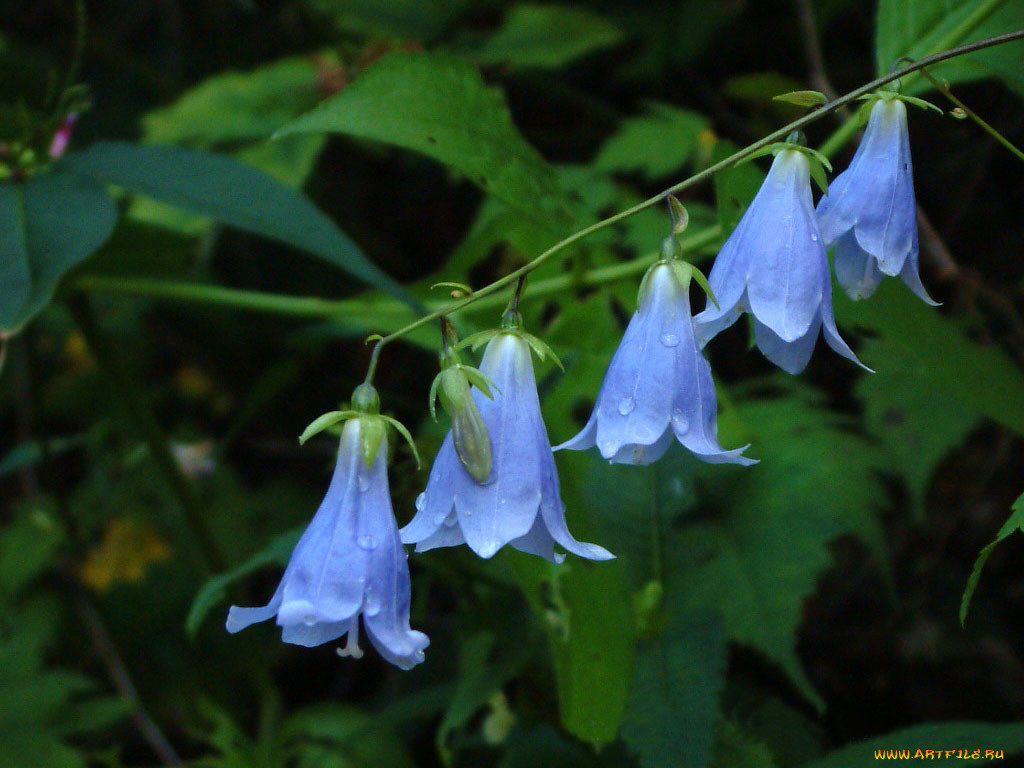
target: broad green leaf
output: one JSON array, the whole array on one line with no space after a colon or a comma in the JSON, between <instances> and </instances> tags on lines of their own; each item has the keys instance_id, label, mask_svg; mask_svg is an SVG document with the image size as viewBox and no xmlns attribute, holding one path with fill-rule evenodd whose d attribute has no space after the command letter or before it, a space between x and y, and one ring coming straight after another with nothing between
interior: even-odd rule
<instances>
[{"instance_id":1,"label":"broad green leaf","mask_svg":"<svg viewBox=\"0 0 1024 768\"><path fill-rule=\"evenodd\" d=\"M91 179L57 166L24 182L0 182L0 331L12 331L22 326L51 301L61 276L92 254L110 235L116 221L116 211L112 200L103 187Z\"/></svg>"},{"instance_id":2,"label":"broad green leaf","mask_svg":"<svg viewBox=\"0 0 1024 768\"><path fill-rule=\"evenodd\" d=\"M565 203L553 171L534 148L527 143L513 125L503 94L485 84L476 68L457 58L439 54L396 52L382 58L364 71L353 83L277 133L281 136L297 133L338 133L383 142L420 152L454 168L490 194L531 217L560 229L568 224Z\"/></svg>"},{"instance_id":3,"label":"broad green leaf","mask_svg":"<svg viewBox=\"0 0 1024 768\"><path fill-rule=\"evenodd\" d=\"M938 463L954 448L962 443L971 429L979 420L978 412L961 406L944 392L924 382L915 373L917 365L913 359L907 359L907 349L899 342L900 331L867 341L873 366L885 373L859 376L854 389L864 404L865 428L888 449L889 470L903 475L918 519L923 519L925 496Z\"/></svg>"},{"instance_id":4,"label":"broad green leaf","mask_svg":"<svg viewBox=\"0 0 1024 768\"><path fill-rule=\"evenodd\" d=\"M595 768L595 765L605 765L605 761L601 760L602 755L595 755L577 742L571 741L563 736L553 726L542 724L530 730L516 730L509 737L500 768L577 768Z\"/></svg>"},{"instance_id":5,"label":"broad green leaf","mask_svg":"<svg viewBox=\"0 0 1024 768\"><path fill-rule=\"evenodd\" d=\"M897 59L902 56L918 59L956 45L1024 28L1024 5L1016 0L997 2L990 0L879 0L876 33L876 68L879 75L888 73ZM1019 64L1024 58L1024 40L981 50L929 68L931 73L952 83L980 78L997 77L1019 93L1024 94L1024 71ZM908 92L920 92L932 87L926 78L911 74L913 83Z\"/></svg>"},{"instance_id":6,"label":"broad green leaf","mask_svg":"<svg viewBox=\"0 0 1024 768\"><path fill-rule=\"evenodd\" d=\"M86 768L87 762L85 756L61 742L52 734L37 729L22 729L3 733L2 742L4 760L10 765L20 768Z\"/></svg>"},{"instance_id":7,"label":"broad green leaf","mask_svg":"<svg viewBox=\"0 0 1024 768\"><path fill-rule=\"evenodd\" d=\"M1011 515L999 531L995 539L981 550L975 562L962 596L959 615L961 626L965 623L971 600L975 591L983 568L993 549L1006 538L1017 530L1024 532L1024 493L1012 505Z\"/></svg>"},{"instance_id":8,"label":"broad green leaf","mask_svg":"<svg viewBox=\"0 0 1024 768\"><path fill-rule=\"evenodd\" d=\"M520 67L559 68L581 57L616 44L622 39L622 32L612 23L591 11L567 6L518 3L511 7L500 29L485 41L475 56L482 64L507 64Z\"/></svg>"},{"instance_id":9,"label":"broad green leaf","mask_svg":"<svg viewBox=\"0 0 1024 768\"><path fill-rule=\"evenodd\" d=\"M637 654L633 692L622 728L622 736L628 746L638 754L641 768L704 768L710 757L718 711L718 697L724 682L727 657L726 639L722 627L713 613L698 611L676 613L670 604L665 629L655 637L641 641Z\"/></svg>"},{"instance_id":10,"label":"broad green leaf","mask_svg":"<svg viewBox=\"0 0 1024 768\"><path fill-rule=\"evenodd\" d=\"M602 146L594 162L594 167L602 172L640 171L647 179L658 179L680 170L693 155L701 140L701 135L710 128L706 118L697 113L665 104L649 103L645 115L626 119L617 131Z\"/></svg>"},{"instance_id":11,"label":"broad green leaf","mask_svg":"<svg viewBox=\"0 0 1024 768\"><path fill-rule=\"evenodd\" d=\"M865 364L875 369L879 377L887 377L894 374L943 399L951 400L967 412L984 415L1024 436L1024 374L1005 353L996 347L983 347L969 339L955 321L944 317L934 309L925 305L896 280L885 280L869 301L850 301L838 288L833 291L836 318L842 324L864 327L886 339L876 355L872 340L866 340L860 355Z\"/></svg>"},{"instance_id":12,"label":"broad green leaf","mask_svg":"<svg viewBox=\"0 0 1024 768\"><path fill-rule=\"evenodd\" d=\"M273 537L263 550L253 555L243 563L229 572L215 576L207 581L197 593L187 616L185 626L189 635L194 637L208 613L226 598L228 587L235 582L256 571L270 565L285 566L301 534L299 529Z\"/></svg>"},{"instance_id":13,"label":"broad green leaf","mask_svg":"<svg viewBox=\"0 0 1024 768\"><path fill-rule=\"evenodd\" d=\"M357 708L333 703L325 703L303 709L289 716L281 725L281 740L288 745L289 751L298 755L298 765L313 768L336 765L346 768L350 766L384 766L400 768L413 765L400 737L386 724L376 722L372 716Z\"/></svg>"},{"instance_id":14,"label":"broad green leaf","mask_svg":"<svg viewBox=\"0 0 1024 768\"><path fill-rule=\"evenodd\" d=\"M0 529L0 597L12 597L50 566L59 547L64 539L64 532L58 521L44 509L29 506L12 521Z\"/></svg>"},{"instance_id":15,"label":"broad green leaf","mask_svg":"<svg viewBox=\"0 0 1024 768\"><path fill-rule=\"evenodd\" d=\"M322 96L319 70L339 66L336 57L331 54L316 54L279 60L245 72L229 71L210 77L184 94L175 102L147 114L142 121L145 141L161 144L190 143L205 147L226 142L264 139L298 115L316 105Z\"/></svg>"},{"instance_id":16,"label":"broad green leaf","mask_svg":"<svg viewBox=\"0 0 1024 768\"><path fill-rule=\"evenodd\" d=\"M63 163L74 170L103 182L120 186L131 192L176 205L236 227L282 242L315 255L369 284L415 304L402 287L372 263L337 225L302 194L285 186L267 174L227 157L198 150L166 146L142 146L124 142L101 142L84 151L67 156Z\"/></svg>"},{"instance_id":17,"label":"broad green leaf","mask_svg":"<svg viewBox=\"0 0 1024 768\"><path fill-rule=\"evenodd\" d=\"M556 566L533 556L510 551L509 559L526 597L535 611L545 619L553 654L559 700L559 711L563 727L581 740L594 744L603 744L615 739L623 717L632 679L634 649L630 603L624 588L622 568L615 561L591 562L570 556L562 565ZM577 537L583 536L570 519L570 528ZM563 472L563 491L572 487Z\"/></svg>"},{"instance_id":18,"label":"broad green leaf","mask_svg":"<svg viewBox=\"0 0 1024 768\"><path fill-rule=\"evenodd\" d=\"M979 757L969 757L970 765L988 762L991 758L985 758L985 750L1002 750L1004 757L1024 751L1024 723L996 723L951 721L918 725L848 745L806 765L802 768L849 768L853 766L870 765L881 759L910 761L920 750L921 754L915 760L953 759L959 749L972 753L977 749L981 750ZM935 751L954 750L953 755L939 757ZM925 754L925 750L932 750L930 755Z\"/></svg>"}]
</instances>

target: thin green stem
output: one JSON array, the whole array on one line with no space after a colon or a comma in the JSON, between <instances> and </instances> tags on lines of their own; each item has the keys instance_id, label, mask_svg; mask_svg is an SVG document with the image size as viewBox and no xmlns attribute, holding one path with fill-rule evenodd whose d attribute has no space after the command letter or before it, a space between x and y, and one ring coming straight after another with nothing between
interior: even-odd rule
<instances>
[{"instance_id":1,"label":"thin green stem","mask_svg":"<svg viewBox=\"0 0 1024 768\"><path fill-rule=\"evenodd\" d=\"M922 74L930 81L939 92L1003 146L1020 160L1024 162L1024 153L1005 137L1001 133L973 111L950 91L948 86L934 77L926 70L921 70Z\"/></svg>"},{"instance_id":2,"label":"thin green stem","mask_svg":"<svg viewBox=\"0 0 1024 768\"><path fill-rule=\"evenodd\" d=\"M227 562L208 525L206 516L200 505L190 481L182 472L170 449L167 439L154 415L136 386L134 379L120 355L103 333L86 299L80 298L69 302L68 306L97 362L106 375L135 426L181 507L187 523L197 542L206 567L212 572L221 572L227 569Z\"/></svg>"},{"instance_id":3,"label":"thin green stem","mask_svg":"<svg viewBox=\"0 0 1024 768\"><path fill-rule=\"evenodd\" d=\"M312 317L339 320L362 320L370 316L381 327L399 327L413 312L407 305L394 299L368 300L364 298L329 300L312 297L297 297L154 278L136 278L114 277L86 274L75 278L70 287L75 292L114 294L197 303L300 317ZM611 283L643 272L656 257L653 253L627 262L591 269L579 274L565 274L531 283L530 295L538 298L557 294L576 285L590 287ZM682 239L679 246L684 253L697 251L715 243L721 235L719 226L713 226ZM506 300L500 296L488 296L467 308L473 311L502 308ZM449 303L436 301L427 303L433 309L439 309Z\"/></svg>"},{"instance_id":4,"label":"thin green stem","mask_svg":"<svg viewBox=\"0 0 1024 768\"><path fill-rule=\"evenodd\" d=\"M377 340L370 365L375 367L381 347L436 319L441 314L450 314L458 311L514 282L543 264L552 256L592 234L625 219L662 201L670 194L676 194L697 184L774 142L781 140L791 132L799 129L892 81L939 62L980 49L1024 38L1024 29L966 44L928 56L876 79L828 103L688 178L642 202L576 232L553 245L525 265L475 292L472 296L448 304ZM969 33L1001 0L989 0L984 7L991 6L984 15L979 15L980 8L972 16L970 26L967 19L956 28L961 36ZM856 131L855 121L849 121L840 131L848 128L848 136Z\"/></svg>"}]
</instances>

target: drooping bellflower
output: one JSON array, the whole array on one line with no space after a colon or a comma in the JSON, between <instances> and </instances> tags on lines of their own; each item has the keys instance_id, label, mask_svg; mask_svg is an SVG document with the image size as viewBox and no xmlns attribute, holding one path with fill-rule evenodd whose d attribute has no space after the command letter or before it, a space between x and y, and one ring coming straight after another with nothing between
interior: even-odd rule
<instances>
[{"instance_id":1,"label":"drooping bellflower","mask_svg":"<svg viewBox=\"0 0 1024 768\"><path fill-rule=\"evenodd\" d=\"M423 661L428 636L409 627L410 581L408 565L391 506L386 466L387 440L382 417L369 412L352 415L343 426L335 472L323 502L293 551L278 588L266 606L252 608L230 607L226 627L232 633L275 616L285 642L311 647L326 643L347 635L346 647L338 652L360 658L358 639L360 615L371 643L385 659L405 670Z\"/></svg>"},{"instance_id":2,"label":"drooping bellflower","mask_svg":"<svg viewBox=\"0 0 1024 768\"><path fill-rule=\"evenodd\" d=\"M554 545L587 559L604 560L614 557L601 546L577 541L568 531L555 461L541 413L527 335L515 328L505 328L489 340L479 370L493 385L493 400L474 387L470 392L487 428L492 444L492 465L489 477L482 482L471 476L457 455L452 432L447 435L433 465L425 492L417 499L415 516L401 531L402 542L416 544L416 552L465 543L479 556L489 558L505 545L560 563L565 556L554 552Z\"/></svg>"},{"instance_id":3,"label":"drooping bellflower","mask_svg":"<svg viewBox=\"0 0 1024 768\"><path fill-rule=\"evenodd\" d=\"M909 288L925 302L935 306L920 280L918 262L918 231L906 108L902 100L888 93L873 104L865 134L848 168L833 180L827 195L822 197L817 208L819 225L826 247L835 246L834 259L837 280L851 298L858 299L870 297L885 275L900 276Z\"/></svg>"},{"instance_id":4,"label":"drooping bellflower","mask_svg":"<svg viewBox=\"0 0 1024 768\"><path fill-rule=\"evenodd\" d=\"M603 457L614 463L649 464L659 459L675 439L702 460L711 463L734 463L748 465L756 462L741 455L745 448L726 450L720 446L717 435L717 401L710 367L696 343L688 293L689 278L682 263L662 260L649 270L642 285L637 309L609 366L591 417L581 432L555 449L583 450L596 445Z\"/></svg>"},{"instance_id":5,"label":"drooping bellflower","mask_svg":"<svg viewBox=\"0 0 1024 768\"><path fill-rule=\"evenodd\" d=\"M860 365L855 355L840 336L834 321L829 265L812 204L808 156L800 148L784 148L776 156L764 183L716 258L708 280L719 304L717 308L710 303L695 319L696 336L701 347L721 331L733 324L744 311L753 316L756 345L767 358L791 375L802 371L810 360L820 329L831 349Z\"/></svg>"}]
</instances>

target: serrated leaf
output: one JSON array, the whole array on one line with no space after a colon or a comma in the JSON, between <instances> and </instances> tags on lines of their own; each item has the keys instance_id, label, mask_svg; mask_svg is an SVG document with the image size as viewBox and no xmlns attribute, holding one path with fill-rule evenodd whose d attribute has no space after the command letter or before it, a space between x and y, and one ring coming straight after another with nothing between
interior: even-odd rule
<instances>
[{"instance_id":1,"label":"serrated leaf","mask_svg":"<svg viewBox=\"0 0 1024 768\"><path fill-rule=\"evenodd\" d=\"M714 614L702 611L676 611L670 607L663 632L655 638L641 642L637 655L632 697L622 727L623 740L637 754L642 768L704 768L710 757L718 711L718 698L724 682L727 653L725 634Z\"/></svg>"},{"instance_id":2,"label":"serrated leaf","mask_svg":"<svg viewBox=\"0 0 1024 768\"><path fill-rule=\"evenodd\" d=\"M99 142L83 152L68 155L63 162L67 167L105 183L118 185L129 191L181 207L216 220L284 243L317 256L364 282L387 292L419 309L419 304L392 278L375 266L334 222L301 193L282 184L270 175L225 156L199 150L167 146L142 146L124 142Z\"/></svg>"},{"instance_id":3,"label":"serrated leaf","mask_svg":"<svg viewBox=\"0 0 1024 768\"><path fill-rule=\"evenodd\" d=\"M516 67L557 68L596 51L617 44L623 37L621 30L600 15L588 10L566 6L516 3L510 9L500 29L485 41L475 53L475 58L483 64L506 64Z\"/></svg>"},{"instance_id":4,"label":"serrated leaf","mask_svg":"<svg viewBox=\"0 0 1024 768\"><path fill-rule=\"evenodd\" d=\"M252 573L270 565L286 566L290 556L302 533L302 529L296 529L272 538L264 549L254 554L237 567L226 573L217 575L206 582L195 595L185 623L186 632L194 638L203 622L211 610L225 600L229 586Z\"/></svg>"},{"instance_id":5,"label":"serrated leaf","mask_svg":"<svg viewBox=\"0 0 1024 768\"><path fill-rule=\"evenodd\" d=\"M24 182L0 182L0 331L13 331L21 327L50 302L62 276L100 247L113 231L117 216L113 201L103 187L91 179L74 173L59 165Z\"/></svg>"},{"instance_id":6,"label":"serrated leaf","mask_svg":"<svg viewBox=\"0 0 1024 768\"><path fill-rule=\"evenodd\" d=\"M1002 541L1017 530L1024 532L1024 493L1012 505L1011 515L998 532L995 539L981 550L975 562L962 596L959 614L961 626L965 624L970 602L976 589L982 570L993 549Z\"/></svg>"},{"instance_id":7,"label":"serrated leaf","mask_svg":"<svg viewBox=\"0 0 1024 768\"><path fill-rule=\"evenodd\" d=\"M395 52L380 59L343 90L279 131L279 136L301 133L337 133L384 142L422 153L456 169L488 193L540 222L562 229L569 221L565 201L552 169L521 136L512 121L502 93L484 84L478 71L466 62L443 54Z\"/></svg>"}]
</instances>

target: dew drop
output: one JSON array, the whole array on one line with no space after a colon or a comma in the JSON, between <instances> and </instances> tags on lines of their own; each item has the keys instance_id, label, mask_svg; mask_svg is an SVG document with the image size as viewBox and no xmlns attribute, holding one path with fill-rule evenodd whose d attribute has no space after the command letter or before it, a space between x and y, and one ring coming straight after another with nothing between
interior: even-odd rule
<instances>
[{"instance_id":1,"label":"dew drop","mask_svg":"<svg viewBox=\"0 0 1024 768\"><path fill-rule=\"evenodd\" d=\"M425 492L421 492L417 497L415 501L415 507L417 511L422 511L425 506L426 501L425 498Z\"/></svg>"},{"instance_id":2,"label":"dew drop","mask_svg":"<svg viewBox=\"0 0 1024 768\"><path fill-rule=\"evenodd\" d=\"M357 538L357 543L359 547L365 550L372 550L376 549L379 543L376 537L369 535L364 535Z\"/></svg>"},{"instance_id":3,"label":"dew drop","mask_svg":"<svg viewBox=\"0 0 1024 768\"><path fill-rule=\"evenodd\" d=\"M680 337L673 333L668 333L661 335L660 340L663 345L667 347L676 347L680 342Z\"/></svg>"},{"instance_id":4,"label":"dew drop","mask_svg":"<svg viewBox=\"0 0 1024 768\"><path fill-rule=\"evenodd\" d=\"M635 408L635 403L632 397L623 398L618 405L618 412L624 416L629 415Z\"/></svg>"},{"instance_id":5,"label":"dew drop","mask_svg":"<svg viewBox=\"0 0 1024 768\"><path fill-rule=\"evenodd\" d=\"M317 623L317 618L315 614L309 614L304 617L304 625L312 627Z\"/></svg>"},{"instance_id":6,"label":"dew drop","mask_svg":"<svg viewBox=\"0 0 1024 768\"><path fill-rule=\"evenodd\" d=\"M810 236L811 240L813 241L817 241L818 239L818 235L813 233Z\"/></svg>"},{"instance_id":7,"label":"dew drop","mask_svg":"<svg viewBox=\"0 0 1024 768\"><path fill-rule=\"evenodd\" d=\"M442 512L437 514L433 517L433 523L436 525L440 525L446 522L449 515L450 514Z\"/></svg>"},{"instance_id":8,"label":"dew drop","mask_svg":"<svg viewBox=\"0 0 1024 768\"><path fill-rule=\"evenodd\" d=\"M689 428L689 423L685 415L681 409L677 408L673 410L672 417L672 422L674 430L677 434L686 432Z\"/></svg>"},{"instance_id":9,"label":"dew drop","mask_svg":"<svg viewBox=\"0 0 1024 768\"><path fill-rule=\"evenodd\" d=\"M370 486L370 482L367 477L363 475L358 475L358 487L361 492L368 491Z\"/></svg>"},{"instance_id":10,"label":"dew drop","mask_svg":"<svg viewBox=\"0 0 1024 768\"><path fill-rule=\"evenodd\" d=\"M369 616L373 616L378 614L381 609L381 602L375 591L368 587L365 591L364 595L363 614Z\"/></svg>"}]
</instances>

